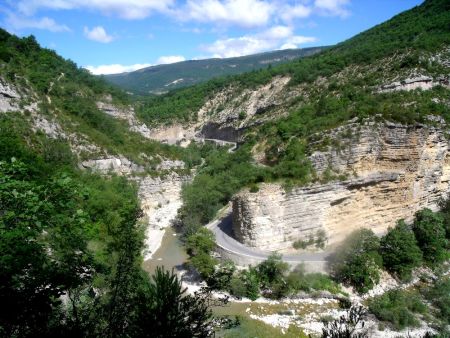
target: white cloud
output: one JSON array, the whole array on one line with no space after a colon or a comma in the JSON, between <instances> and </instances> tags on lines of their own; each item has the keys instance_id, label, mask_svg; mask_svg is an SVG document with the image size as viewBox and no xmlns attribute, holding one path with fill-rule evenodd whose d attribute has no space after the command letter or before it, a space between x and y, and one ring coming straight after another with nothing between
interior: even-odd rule
<instances>
[{"instance_id":1,"label":"white cloud","mask_svg":"<svg viewBox=\"0 0 450 338\"><path fill-rule=\"evenodd\" d=\"M44 8L58 10L85 9L101 11L103 14L110 15L115 15L125 19L142 19L147 17L153 12L166 12L175 2L175 0L21 0L18 4L19 10L23 13L30 15L34 14L39 9Z\"/></svg>"},{"instance_id":2,"label":"white cloud","mask_svg":"<svg viewBox=\"0 0 450 338\"><path fill-rule=\"evenodd\" d=\"M89 28L85 26L84 29L84 34L88 39L99 42L103 43L107 43L112 42L114 38L110 35L107 34L105 30L102 26L99 26L93 27L90 31Z\"/></svg>"},{"instance_id":3,"label":"white cloud","mask_svg":"<svg viewBox=\"0 0 450 338\"><path fill-rule=\"evenodd\" d=\"M284 21L289 22L290 22L295 19L302 18L306 18L310 16L312 12L312 8L302 4L298 4L293 6L287 5L283 7L282 8L279 15Z\"/></svg>"},{"instance_id":4,"label":"white cloud","mask_svg":"<svg viewBox=\"0 0 450 338\"><path fill-rule=\"evenodd\" d=\"M190 20L202 22L231 24L248 27L261 26L268 24L275 9L275 5L268 1L256 0L188 0L185 7L178 11L178 18L183 21L188 21Z\"/></svg>"},{"instance_id":5,"label":"white cloud","mask_svg":"<svg viewBox=\"0 0 450 338\"><path fill-rule=\"evenodd\" d=\"M6 25L15 30L25 29L30 28L36 29L47 30L53 32L66 32L70 31L69 27L57 23L52 19L47 17L39 18L28 18L17 15L11 12L7 12L7 17L5 21Z\"/></svg>"},{"instance_id":6,"label":"white cloud","mask_svg":"<svg viewBox=\"0 0 450 338\"><path fill-rule=\"evenodd\" d=\"M167 64L174 63L178 62L185 61L185 59L183 56L177 55L173 55L175 56L162 56L157 59L156 64Z\"/></svg>"},{"instance_id":7,"label":"white cloud","mask_svg":"<svg viewBox=\"0 0 450 338\"><path fill-rule=\"evenodd\" d=\"M139 64L127 65L115 64L111 64L111 65L89 66L85 66L84 68L88 69L91 73L95 75L108 74L114 74L134 71L140 69L145 68L151 66L151 64Z\"/></svg>"},{"instance_id":8,"label":"white cloud","mask_svg":"<svg viewBox=\"0 0 450 338\"><path fill-rule=\"evenodd\" d=\"M92 65L84 66L85 69L89 70L92 74L97 75L115 74L134 71L156 65L161 64L168 64L178 62L185 61L185 57L177 55L175 56L163 56L159 57L155 63L153 64L148 63L128 65L116 64L93 66Z\"/></svg>"},{"instance_id":9,"label":"white cloud","mask_svg":"<svg viewBox=\"0 0 450 338\"><path fill-rule=\"evenodd\" d=\"M322 15L338 16L342 17L346 17L351 14L350 13L350 12L347 8L350 2L350 0L315 0L314 5Z\"/></svg>"},{"instance_id":10,"label":"white cloud","mask_svg":"<svg viewBox=\"0 0 450 338\"><path fill-rule=\"evenodd\" d=\"M203 46L204 50L210 53L215 57L233 57L258 53L260 52L277 49L296 48L301 44L316 41L316 38L295 35L291 27L285 26L276 26L258 34L241 36L236 38L220 39L209 45Z\"/></svg>"}]
</instances>

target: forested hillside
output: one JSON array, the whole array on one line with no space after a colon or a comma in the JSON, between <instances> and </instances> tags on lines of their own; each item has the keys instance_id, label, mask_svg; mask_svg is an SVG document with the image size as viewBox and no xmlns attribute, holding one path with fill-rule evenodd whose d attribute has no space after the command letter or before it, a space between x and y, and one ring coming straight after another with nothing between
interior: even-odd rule
<instances>
[{"instance_id":1,"label":"forested hillside","mask_svg":"<svg viewBox=\"0 0 450 338\"><path fill-rule=\"evenodd\" d=\"M152 66L128 73L105 75L104 78L111 83L115 84L127 91L136 94L146 95L153 94L161 94L179 88L190 86L207 81L213 78L221 77L243 73L273 66L317 53L327 47L313 47L311 48L275 51L252 55L231 58L195 60L184 61L172 64Z\"/></svg>"},{"instance_id":2,"label":"forested hillside","mask_svg":"<svg viewBox=\"0 0 450 338\"><path fill-rule=\"evenodd\" d=\"M182 158L186 151L145 139L138 133L130 131L125 123L106 114L97 107L97 100L106 100L120 107L126 107L129 101L124 94L52 51L40 47L33 37L18 38L0 29L0 82L1 86L0 139L0 337L124 337L162 337L172 330L189 337L194 332L205 334L211 313L203 300L184 295L177 277L160 269L152 280L141 268L144 231L136 184L111 172L102 176L80 168L80 161L107 156L125 156L136 161L149 171L163 158ZM170 313L173 319L172 324L157 319ZM162 287L172 290L170 295L158 290ZM194 327L189 326L198 319L199 324ZM160 301L163 295L170 297Z\"/></svg>"}]
</instances>

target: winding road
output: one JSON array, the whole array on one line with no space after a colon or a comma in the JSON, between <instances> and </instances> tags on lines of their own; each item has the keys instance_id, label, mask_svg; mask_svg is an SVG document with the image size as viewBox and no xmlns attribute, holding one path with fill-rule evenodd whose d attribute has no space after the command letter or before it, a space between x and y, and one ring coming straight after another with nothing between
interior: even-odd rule
<instances>
[{"instance_id":1,"label":"winding road","mask_svg":"<svg viewBox=\"0 0 450 338\"><path fill-rule=\"evenodd\" d=\"M233 260L239 265L245 265L258 263L267 259L272 252L259 250L259 249L248 247L234 239L232 233L232 224L231 209L229 206L225 212L225 216L209 223L206 227L214 233L216 238L216 243L222 254ZM292 266L295 266L299 264L305 264L305 269L309 272L325 272L326 269L327 257L331 253L325 252L314 253L312 252L305 252L303 253L282 255L282 260Z\"/></svg>"}]
</instances>

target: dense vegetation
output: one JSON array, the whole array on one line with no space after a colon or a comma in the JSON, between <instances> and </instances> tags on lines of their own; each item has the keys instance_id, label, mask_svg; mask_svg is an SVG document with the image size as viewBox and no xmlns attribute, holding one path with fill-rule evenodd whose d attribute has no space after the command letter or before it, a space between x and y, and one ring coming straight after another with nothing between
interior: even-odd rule
<instances>
[{"instance_id":1,"label":"dense vegetation","mask_svg":"<svg viewBox=\"0 0 450 338\"><path fill-rule=\"evenodd\" d=\"M215 78L244 73L263 68L270 67L306 56L314 54L322 50L325 47L314 47L301 49L281 50L273 51L259 54L228 58L218 58L198 60L191 60L170 64L153 66L128 73L117 74L104 76L106 80L134 94L139 94L143 95L164 93L170 90L191 86Z\"/></svg>"},{"instance_id":2,"label":"dense vegetation","mask_svg":"<svg viewBox=\"0 0 450 338\"><path fill-rule=\"evenodd\" d=\"M400 290L392 290L370 300L369 305L369 310L377 316L381 320L391 322L394 326L394 328L398 330L409 327L419 326L419 322L414 313L424 314L427 310L426 306L421 302L417 294Z\"/></svg>"},{"instance_id":3,"label":"dense vegetation","mask_svg":"<svg viewBox=\"0 0 450 338\"><path fill-rule=\"evenodd\" d=\"M402 281L409 281L413 269L425 264L434 269L450 257L449 248L449 243L445 236L445 226L443 220L449 211L433 212L427 208L416 213L413 223L408 226L402 219L397 223L396 227L388 229L387 233L380 239L370 230L363 229L353 232L342 244L333 257L330 264L333 276L339 281L353 285L357 291L364 293L371 289L379 280L380 270L384 268ZM430 249L433 253L429 254Z\"/></svg>"}]
</instances>

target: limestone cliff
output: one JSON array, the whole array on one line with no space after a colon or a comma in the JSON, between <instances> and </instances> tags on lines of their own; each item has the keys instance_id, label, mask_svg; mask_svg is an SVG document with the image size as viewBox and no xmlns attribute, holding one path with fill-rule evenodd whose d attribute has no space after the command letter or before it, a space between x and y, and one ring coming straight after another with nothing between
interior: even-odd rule
<instances>
[{"instance_id":1,"label":"limestone cliff","mask_svg":"<svg viewBox=\"0 0 450 338\"><path fill-rule=\"evenodd\" d=\"M353 123L330 132L328 136L335 139L341 134L341 145L337 148L314 152L310 157L312 163L319 174L328 169L346 175L346 180L295 188L287 193L279 184L263 184L255 194L245 190L233 198L233 229L236 237L245 244L267 250L281 250L291 248L294 241L306 239L317 234L317 230L325 230L328 245L336 244L355 228L366 227L371 229L376 233L382 233L399 219L411 220L416 211L425 207L437 209L439 200L449 193L450 167L449 144L443 123L438 121L439 127L420 125L408 126L399 124L367 122L361 124ZM342 139L343 132L348 139Z\"/></svg>"}]
</instances>

